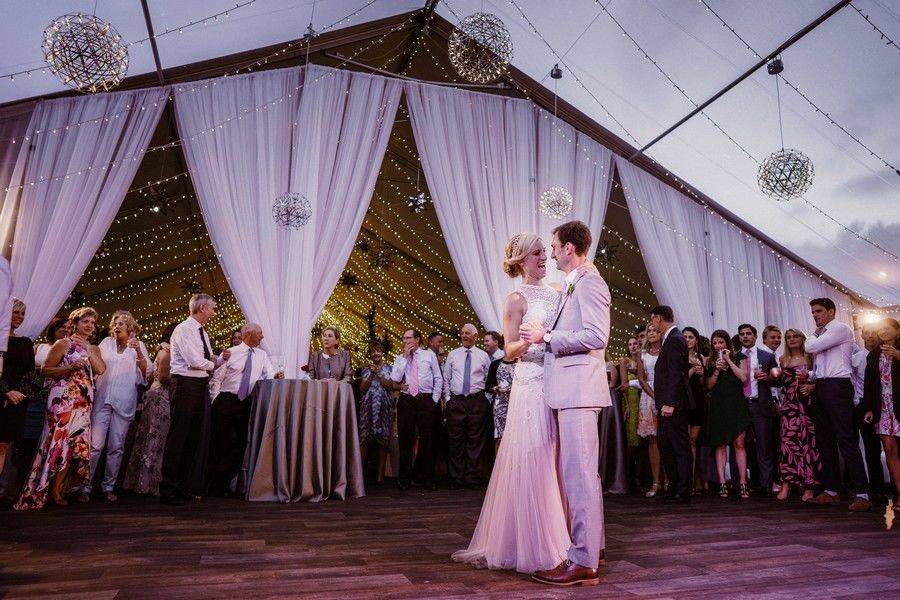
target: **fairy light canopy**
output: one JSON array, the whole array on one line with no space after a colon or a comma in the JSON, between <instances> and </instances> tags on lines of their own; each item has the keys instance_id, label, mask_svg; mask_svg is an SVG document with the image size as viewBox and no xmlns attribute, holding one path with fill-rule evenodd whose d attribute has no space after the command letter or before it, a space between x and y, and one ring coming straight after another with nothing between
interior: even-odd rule
<instances>
[{"instance_id":1,"label":"fairy light canopy","mask_svg":"<svg viewBox=\"0 0 900 600\"><path fill-rule=\"evenodd\" d=\"M425 180L416 185L421 170L412 132L401 108L360 238L368 249L354 251L345 269L354 285L338 285L320 320L343 323L350 343L361 347L367 330L364 316L375 303L379 335L411 326L452 336L461 322L476 321L450 260L434 210L415 211L410 198L430 197ZM151 335L184 313L186 281L219 297L222 316L214 332L222 338L243 319L202 222L191 185L175 145L145 156L132 188L99 254L90 264L76 291L103 312L130 302ZM686 112L691 105L642 57L598 5L569 3L552 7L514 0L486 6L505 23L515 50L511 67L540 82L557 62L564 73L558 87L560 105L570 105L626 142L647 141ZM888 295L900 275L895 263L800 202L792 205L796 216L820 233L847 242L845 248L867 263L864 269L785 213L757 189L757 166L701 116L648 152L654 159L763 231L844 282L872 296ZM465 84L450 62L447 37L434 32L444 24L445 34L464 17L482 10L478 0L439 2L427 36L419 36L422 18L411 18L409 26L387 33L407 12L421 9L425 0L367 4L367 0L318 2L313 28L326 40L312 51L312 62L344 68L363 68L340 60L377 41L353 58L355 62L421 79ZM252 63L279 50L303 33L311 6L274 0L255 3L218 19L177 31L177 27L224 9L210 2L182 3L163 1L150 3L163 67L181 66L176 81L190 81ZM702 98L749 60L749 52L699 6L680 12L667 6L630 3L608 9L675 81L693 97ZM793 111L791 141L810 152L817 166L814 202L845 223L884 243L900 238L890 233L896 221L877 231L854 219L889 213L885 199L900 182L891 180L870 156L861 156L845 136L783 88L786 115ZM618 248L616 260L601 263L617 297L613 317L615 343L620 347L656 300L626 213L611 207L600 239ZM718 102L709 115L762 162L777 133L772 117L773 92L764 72ZM765 53L819 13L825 2L809 8L773 2L770 10L785 17L773 26L735 6L718 12ZM33 24L37 32L37 55L29 56L8 23L0 21L0 45L10 49L4 64L12 69L41 64L40 33L54 15L38 15L13 6L11 20L21 11L23 31ZM58 79L39 71L0 82L0 99L10 101L64 89ZM100 2L97 15L113 24L129 44L146 36L139 8ZM791 75L800 88L825 106L841 105L841 91L832 85L824 96L809 60L791 55ZM156 85L148 43L129 45L131 64L123 88ZM867 211L841 212L846 202L831 202L829 193L846 198L843 183L852 179L849 166L857 176L870 176L876 194L853 196ZM671 60L673 50L664 39L692 52L707 52L695 38L715 49L699 75L696 68ZM302 64L305 55L295 47L246 71ZM886 148L878 134L849 117L846 124L874 147ZM832 75L867 80L870 75L850 69L842 56ZM863 28L854 47L833 39L850 57L859 56L866 32ZM876 106L873 110L885 128L900 128L897 115L884 113ZM171 131L161 126L150 146L177 142ZM875 36L873 71L882 72L884 56ZM206 64L204 73L189 64L237 52L245 53ZM846 14L834 25L854 32L853 14ZM361 12L327 32L326 27L359 8ZM371 249L383 249L388 260L372 261ZM623 191L614 187L612 201L624 205ZM506 89L483 91L522 96L507 84ZM519 8L538 29L535 35ZM821 42L818 36L808 42L815 49ZM827 157L813 154L829 148Z\"/></svg>"}]
</instances>

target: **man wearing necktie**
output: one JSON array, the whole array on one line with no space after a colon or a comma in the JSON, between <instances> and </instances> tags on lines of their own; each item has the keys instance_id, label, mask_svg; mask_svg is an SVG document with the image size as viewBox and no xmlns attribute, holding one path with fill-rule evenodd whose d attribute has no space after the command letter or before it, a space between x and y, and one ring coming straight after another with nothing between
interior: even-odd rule
<instances>
[{"instance_id":1,"label":"man wearing necktie","mask_svg":"<svg viewBox=\"0 0 900 600\"><path fill-rule=\"evenodd\" d=\"M462 345L449 353L443 369L444 397L446 404L448 447L448 474L452 484L467 487L479 487L482 482L483 464L487 456L487 439L486 435L489 419L489 404L484 392L487 375L490 365L490 357L486 352L474 346L478 333L474 325L466 323L460 330L460 340Z\"/></svg>"},{"instance_id":2,"label":"man wearing necktie","mask_svg":"<svg viewBox=\"0 0 900 600\"><path fill-rule=\"evenodd\" d=\"M392 367L391 380L396 383L401 391L397 406L397 418L400 459L398 487L405 491L411 484L434 487L434 423L435 405L439 404L442 387L442 379L436 353L421 347L422 335L417 330L411 329L404 332L402 353L397 355ZM418 434L418 445L414 464L412 456Z\"/></svg>"},{"instance_id":3,"label":"man wearing necktie","mask_svg":"<svg viewBox=\"0 0 900 600\"><path fill-rule=\"evenodd\" d=\"M259 347L264 336L260 326L254 323L246 323L241 330L242 343L230 348L228 360L217 368L210 382L210 395L212 399L212 430L209 467L210 475L210 494L228 497L232 492L231 483L240 468L246 444L251 404L250 395L257 381L262 379L283 378L283 373L275 373L267 353Z\"/></svg>"},{"instance_id":4,"label":"man wearing necktie","mask_svg":"<svg viewBox=\"0 0 900 600\"><path fill-rule=\"evenodd\" d=\"M174 389L170 397L171 419L163 457L162 478L160 485L160 502L175 506L186 504L194 496L204 493L204 478L209 440L208 435L209 405L207 386L211 372L215 369L219 360L224 361L230 357L225 351L220 359L213 360L210 342L203 326L216 315L216 302L211 296L201 293L192 296L189 302L190 316L174 328L170 341L170 370Z\"/></svg>"}]
</instances>

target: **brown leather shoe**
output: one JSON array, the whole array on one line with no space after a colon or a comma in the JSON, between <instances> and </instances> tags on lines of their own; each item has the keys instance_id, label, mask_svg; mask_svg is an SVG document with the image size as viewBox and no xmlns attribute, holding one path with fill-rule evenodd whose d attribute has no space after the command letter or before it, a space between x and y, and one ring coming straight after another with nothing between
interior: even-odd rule
<instances>
[{"instance_id":1,"label":"brown leather shoe","mask_svg":"<svg viewBox=\"0 0 900 600\"><path fill-rule=\"evenodd\" d=\"M538 582L551 585L562 586L587 585L595 585L599 584L599 578L597 569L585 567L575 564L567 560L551 570L540 571L536 572L532 575L532 579Z\"/></svg>"},{"instance_id":2,"label":"brown leather shoe","mask_svg":"<svg viewBox=\"0 0 900 600\"><path fill-rule=\"evenodd\" d=\"M838 496L832 496L823 491L809 500L808 503L816 505L831 506L839 504L840 500Z\"/></svg>"},{"instance_id":3,"label":"brown leather shoe","mask_svg":"<svg viewBox=\"0 0 900 600\"><path fill-rule=\"evenodd\" d=\"M866 512L871 509L872 503L867 499L857 496L849 506L849 511L854 512Z\"/></svg>"}]
</instances>

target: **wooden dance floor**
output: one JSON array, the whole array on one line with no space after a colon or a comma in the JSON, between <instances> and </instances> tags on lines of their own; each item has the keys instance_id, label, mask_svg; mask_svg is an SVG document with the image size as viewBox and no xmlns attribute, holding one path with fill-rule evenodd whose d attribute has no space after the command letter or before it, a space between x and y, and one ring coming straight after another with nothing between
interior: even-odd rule
<instances>
[{"instance_id":1,"label":"wooden dance floor","mask_svg":"<svg viewBox=\"0 0 900 600\"><path fill-rule=\"evenodd\" d=\"M897 530L887 531L883 510L855 516L843 509L819 508L757 500L742 503L709 499L674 508L640 497L607 499L609 564L602 573L601 586L589 588L549 588L533 583L524 575L478 570L450 562L448 554L466 543L477 519L482 493L473 491L401 492L385 486L356 501L285 505L211 499L180 509L160 505L149 499L123 497L118 504L97 503L26 513L0 512L0 594L7 598L288 598L611 598L877 598L900 597L900 545Z\"/></svg>"}]
</instances>

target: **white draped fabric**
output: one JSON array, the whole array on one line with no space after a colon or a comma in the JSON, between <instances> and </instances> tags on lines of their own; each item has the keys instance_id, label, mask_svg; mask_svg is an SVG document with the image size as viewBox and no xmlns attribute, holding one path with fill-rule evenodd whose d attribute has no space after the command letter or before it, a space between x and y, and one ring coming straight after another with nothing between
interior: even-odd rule
<instances>
[{"instance_id":1,"label":"white draped fabric","mask_svg":"<svg viewBox=\"0 0 900 600\"><path fill-rule=\"evenodd\" d=\"M34 338L62 306L89 264L119 209L158 123L166 104L166 88L150 89L56 99L42 102L35 108L26 131L31 140L31 147L21 148L10 181L25 185L22 189L12 189L5 195L0 224L0 239L12 244L11 259L14 293L26 303L28 310L20 332ZM56 133L36 133L55 129Z\"/></svg>"},{"instance_id":2,"label":"white draped fabric","mask_svg":"<svg viewBox=\"0 0 900 600\"><path fill-rule=\"evenodd\" d=\"M36 102L31 102L0 109L0 199L5 199L7 195L6 190L10 187L20 185L23 181L11 182L17 164L20 151L23 146L27 152L28 142L24 139ZM12 222L18 206L16 201L4 202L0 208L0 223ZM0 239L0 253L9 258L11 249L11 239ZM17 199L19 191L15 191L11 197Z\"/></svg>"},{"instance_id":3,"label":"white draped fabric","mask_svg":"<svg viewBox=\"0 0 900 600\"><path fill-rule=\"evenodd\" d=\"M565 220L579 219L588 224L595 236L592 258L604 220L611 183L611 152L563 121L554 122L553 117L528 101L425 84L407 83L405 87L413 131L428 185L448 249L461 282L479 319L487 328L500 329L505 298L516 286L502 271L505 244L512 235L524 231L539 232L549 252L550 231L563 221L546 217L538 211L539 195L551 185L565 186L575 197L573 210ZM548 260L548 271L552 278L562 279L553 261Z\"/></svg>"},{"instance_id":4,"label":"white draped fabric","mask_svg":"<svg viewBox=\"0 0 900 600\"><path fill-rule=\"evenodd\" d=\"M720 328L734 333L739 323L751 323L761 330L765 324L775 324L783 329L793 327L808 331L813 328L808 301L817 297L831 297L839 307L838 318L850 324L851 298L809 274L797 264L785 258L778 258L773 249L725 221L718 213L707 209L621 157L616 157L616 164L628 204L629 211L652 285L659 301L672 306L680 325L693 325L706 334Z\"/></svg>"},{"instance_id":5,"label":"white draped fabric","mask_svg":"<svg viewBox=\"0 0 900 600\"><path fill-rule=\"evenodd\" d=\"M296 377L307 360L312 327L333 290L348 259L371 199L403 88L398 81L353 72L312 66L269 71L228 78L206 88L201 81L184 90L176 89L176 114L186 157L209 234L230 285L247 319L262 326L269 355L284 357L286 377ZM303 229L286 230L274 222L271 208L277 196L291 191L305 195L312 205L312 217ZM227 125L207 133L228 119ZM264 106L259 111L246 108Z\"/></svg>"}]
</instances>

